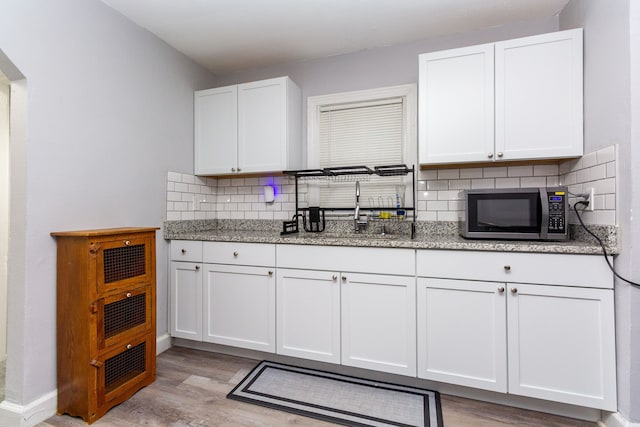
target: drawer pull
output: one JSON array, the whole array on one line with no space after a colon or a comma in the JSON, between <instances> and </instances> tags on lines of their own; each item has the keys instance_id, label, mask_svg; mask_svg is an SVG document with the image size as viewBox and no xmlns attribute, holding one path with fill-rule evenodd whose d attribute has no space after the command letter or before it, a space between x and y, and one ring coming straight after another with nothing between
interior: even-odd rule
<instances>
[{"instance_id":1,"label":"drawer pull","mask_svg":"<svg viewBox=\"0 0 640 427\"><path fill-rule=\"evenodd\" d=\"M273 276L273 271L268 271L268 275L269 277Z\"/></svg>"},{"instance_id":2,"label":"drawer pull","mask_svg":"<svg viewBox=\"0 0 640 427\"><path fill-rule=\"evenodd\" d=\"M127 292L126 295L127 298L129 298L133 295L132 294L131 292Z\"/></svg>"},{"instance_id":3,"label":"drawer pull","mask_svg":"<svg viewBox=\"0 0 640 427\"><path fill-rule=\"evenodd\" d=\"M337 275L334 274L332 277L332 280L335 282L337 279Z\"/></svg>"},{"instance_id":4,"label":"drawer pull","mask_svg":"<svg viewBox=\"0 0 640 427\"><path fill-rule=\"evenodd\" d=\"M103 365L104 364L96 359L94 359L90 361L90 365L96 368L101 368Z\"/></svg>"},{"instance_id":5,"label":"drawer pull","mask_svg":"<svg viewBox=\"0 0 640 427\"><path fill-rule=\"evenodd\" d=\"M237 257L238 255L238 251L234 251L233 254L234 257Z\"/></svg>"},{"instance_id":6,"label":"drawer pull","mask_svg":"<svg viewBox=\"0 0 640 427\"><path fill-rule=\"evenodd\" d=\"M132 348L132 345L131 344L127 344L126 349L128 350Z\"/></svg>"},{"instance_id":7,"label":"drawer pull","mask_svg":"<svg viewBox=\"0 0 640 427\"><path fill-rule=\"evenodd\" d=\"M346 276L342 276L341 278L343 282L346 282L347 281L347 277Z\"/></svg>"},{"instance_id":8,"label":"drawer pull","mask_svg":"<svg viewBox=\"0 0 640 427\"><path fill-rule=\"evenodd\" d=\"M503 292L504 294L505 288L503 287L499 287L498 290L498 292L502 294Z\"/></svg>"},{"instance_id":9,"label":"drawer pull","mask_svg":"<svg viewBox=\"0 0 640 427\"><path fill-rule=\"evenodd\" d=\"M126 240L125 242L124 240L124 245L127 246L128 246L132 243L128 240Z\"/></svg>"},{"instance_id":10,"label":"drawer pull","mask_svg":"<svg viewBox=\"0 0 640 427\"><path fill-rule=\"evenodd\" d=\"M518 291L518 289L514 287L515 288L511 288L511 293L516 294Z\"/></svg>"},{"instance_id":11,"label":"drawer pull","mask_svg":"<svg viewBox=\"0 0 640 427\"><path fill-rule=\"evenodd\" d=\"M181 249L181 253L184 254L186 254L187 250L185 249Z\"/></svg>"},{"instance_id":12,"label":"drawer pull","mask_svg":"<svg viewBox=\"0 0 640 427\"><path fill-rule=\"evenodd\" d=\"M509 265L504 265L504 269L505 271L509 271L511 270L511 266Z\"/></svg>"},{"instance_id":13,"label":"drawer pull","mask_svg":"<svg viewBox=\"0 0 640 427\"><path fill-rule=\"evenodd\" d=\"M200 269L200 265L196 265L195 268L196 271Z\"/></svg>"}]
</instances>

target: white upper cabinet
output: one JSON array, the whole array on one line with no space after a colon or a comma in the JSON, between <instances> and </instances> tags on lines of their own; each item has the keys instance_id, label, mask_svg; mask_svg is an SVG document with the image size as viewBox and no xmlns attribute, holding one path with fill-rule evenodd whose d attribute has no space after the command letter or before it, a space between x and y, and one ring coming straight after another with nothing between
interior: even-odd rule
<instances>
[{"instance_id":1,"label":"white upper cabinet","mask_svg":"<svg viewBox=\"0 0 640 427\"><path fill-rule=\"evenodd\" d=\"M583 154L583 102L582 29L577 29L464 48L424 54L419 56L419 156L421 164L431 164L505 161L578 157Z\"/></svg>"},{"instance_id":2,"label":"white upper cabinet","mask_svg":"<svg viewBox=\"0 0 640 427\"><path fill-rule=\"evenodd\" d=\"M301 167L301 91L288 76L266 80L199 91L195 91L194 166L196 175L217 175L274 172Z\"/></svg>"},{"instance_id":3,"label":"white upper cabinet","mask_svg":"<svg viewBox=\"0 0 640 427\"><path fill-rule=\"evenodd\" d=\"M494 44L481 45L420 55L419 60L420 77L419 86L419 133L420 163L474 162L487 160L487 153L494 151Z\"/></svg>"}]
</instances>

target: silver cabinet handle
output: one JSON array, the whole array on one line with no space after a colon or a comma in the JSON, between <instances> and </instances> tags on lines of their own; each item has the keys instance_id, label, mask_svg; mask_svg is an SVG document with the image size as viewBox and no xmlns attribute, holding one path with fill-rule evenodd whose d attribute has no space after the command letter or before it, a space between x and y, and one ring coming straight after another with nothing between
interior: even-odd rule
<instances>
[{"instance_id":1,"label":"silver cabinet handle","mask_svg":"<svg viewBox=\"0 0 640 427\"><path fill-rule=\"evenodd\" d=\"M273 276L273 271L268 271L268 275L269 277Z\"/></svg>"},{"instance_id":2,"label":"silver cabinet handle","mask_svg":"<svg viewBox=\"0 0 640 427\"><path fill-rule=\"evenodd\" d=\"M514 287L515 288L511 288L511 293L516 294L518 291L518 289Z\"/></svg>"},{"instance_id":3,"label":"silver cabinet handle","mask_svg":"<svg viewBox=\"0 0 640 427\"><path fill-rule=\"evenodd\" d=\"M504 287L500 287L499 286L498 291L500 294L504 293L505 289Z\"/></svg>"},{"instance_id":4,"label":"silver cabinet handle","mask_svg":"<svg viewBox=\"0 0 640 427\"><path fill-rule=\"evenodd\" d=\"M200 269L200 266L198 265L196 265L195 268L196 271Z\"/></svg>"},{"instance_id":5,"label":"silver cabinet handle","mask_svg":"<svg viewBox=\"0 0 640 427\"><path fill-rule=\"evenodd\" d=\"M511 266L509 265L504 265L504 267L503 267L505 271L509 271L511 270Z\"/></svg>"},{"instance_id":6,"label":"silver cabinet handle","mask_svg":"<svg viewBox=\"0 0 640 427\"><path fill-rule=\"evenodd\" d=\"M186 254L187 250L185 249L181 249L181 253L184 254Z\"/></svg>"},{"instance_id":7,"label":"silver cabinet handle","mask_svg":"<svg viewBox=\"0 0 640 427\"><path fill-rule=\"evenodd\" d=\"M124 241L124 245L129 246L131 242L129 240L125 240L127 241Z\"/></svg>"},{"instance_id":8,"label":"silver cabinet handle","mask_svg":"<svg viewBox=\"0 0 640 427\"><path fill-rule=\"evenodd\" d=\"M232 167L231 170L231 172L236 172L236 169Z\"/></svg>"},{"instance_id":9,"label":"silver cabinet handle","mask_svg":"<svg viewBox=\"0 0 640 427\"><path fill-rule=\"evenodd\" d=\"M238 255L238 251L234 251L233 254L234 257L237 257Z\"/></svg>"},{"instance_id":10,"label":"silver cabinet handle","mask_svg":"<svg viewBox=\"0 0 640 427\"><path fill-rule=\"evenodd\" d=\"M131 344L127 344L126 349L128 350L132 348L132 345Z\"/></svg>"},{"instance_id":11,"label":"silver cabinet handle","mask_svg":"<svg viewBox=\"0 0 640 427\"><path fill-rule=\"evenodd\" d=\"M493 158L493 155L495 154L491 153L488 153L488 158Z\"/></svg>"},{"instance_id":12,"label":"silver cabinet handle","mask_svg":"<svg viewBox=\"0 0 640 427\"><path fill-rule=\"evenodd\" d=\"M237 172L240 172L241 170L242 169L238 167L237 170Z\"/></svg>"},{"instance_id":13,"label":"silver cabinet handle","mask_svg":"<svg viewBox=\"0 0 640 427\"><path fill-rule=\"evenodd\" d=\"M502 152L498 152L497 155L498 157L502 158L503 157L503 153Z\"/></svg>"},{"instance_id":14,"label":"silver cabinet handle","mask_svg":"<svg viewBox=\"0 0 640 427\"><path fill-rule=\"evenodd\" d=\"M335 282L337 279L337 275L334 274L332 277L332 280Z\"/></svg>"},{"instance_id":15,"label":"silver cabinet handle","mask_svg":"<svg viewBox=\"0 0 640 427\"><path fill-rule=\"evenodd\" d=\"M341 278L343 282L346 282L347 281L347 277L346 276L342 276Z\"/></svg>"},{"instance_id":16,"label":"silver cabinet handle","mask_svg":"<svg viewBox=\"0 0 640 427\"><path fill-rule=\"evenodd\" d=\"M133 295L132 294L131 292L127 292L126 295L127 298L129 298Z\"/></svg>"}]
</instances>

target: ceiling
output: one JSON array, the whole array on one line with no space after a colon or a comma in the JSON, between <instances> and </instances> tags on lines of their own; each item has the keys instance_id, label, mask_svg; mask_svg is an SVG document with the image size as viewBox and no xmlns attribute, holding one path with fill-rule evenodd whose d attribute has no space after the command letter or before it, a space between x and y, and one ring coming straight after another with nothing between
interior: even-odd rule
<instances>
[{"instance_id":1,"label":"ceiling","mask_svg":"<svg viewBox=\"0 0 640 427\"><path fill-rule=\"evenodd\" d=\"M557 15L570 0L134 0L101 0L106 4L157 36L198 63L219 75L241 70L294 61L301 61L420 40L442 35L468 31Z\"/></svg>"}]
</instances>

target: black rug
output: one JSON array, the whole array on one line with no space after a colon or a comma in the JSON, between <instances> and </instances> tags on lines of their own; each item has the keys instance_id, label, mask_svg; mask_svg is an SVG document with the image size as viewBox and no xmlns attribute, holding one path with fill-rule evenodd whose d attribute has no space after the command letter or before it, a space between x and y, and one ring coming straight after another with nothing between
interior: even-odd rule
<instances>
[{"instance_id":1,"label":"black rug","mask_svg":"<svg viewBox=\"0 0 640 427\"><path fill-rule=\"evenodd\" d=\"M238 400L348 426L404 426L443 427L439 393L433 391L378 382L309 369L290 366L266 361L262 361L227 395L228 398Z\"/></svg>"}]
</instances>

